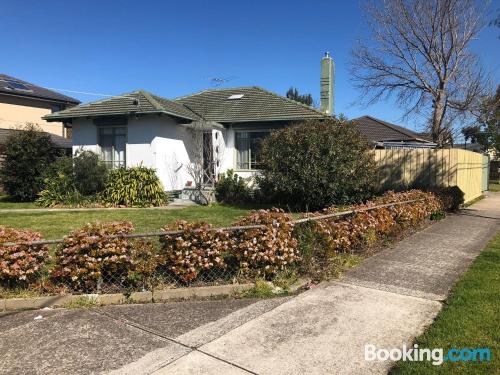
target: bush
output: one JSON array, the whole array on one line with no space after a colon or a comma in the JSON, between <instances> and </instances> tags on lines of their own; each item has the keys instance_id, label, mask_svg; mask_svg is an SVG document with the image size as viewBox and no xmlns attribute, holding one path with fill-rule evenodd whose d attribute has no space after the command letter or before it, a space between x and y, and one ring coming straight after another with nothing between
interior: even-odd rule
<instances>
[{"instance_id":1,"label":"bush","mask_svg":"<svg viewBox=\"0 0 500 375\"><path fill-rule=\"evenodd\" d=\"M164 226L163 231L181 230L184 232L179 235L166 235L159 238L162 245L162 254L165 259L165 265L169 271L176 275L182 282L189 282L199 277L201 273L207 273L225 268L224 256L227 255L233 244L228 232L216 231L209 230L213 227L209 224L201 222L195 223L188 223L185 221L177 221L173 226Z\"/></svg>"},{"instance_id":2,"label":"bush","mask_svg":"<svg viewBox=\"0 0 500 375\"><path fill-rule=\"evenodd\" d=\"M104 190L106 178L108 171L107 166L102 162L97 154L91 151L81 150L76 153L73 159L75 187L80 194L84 196L92 196Z\"/></svg>"},{"instance_id":3,"label":"bush","mask_svg":"<svg viewBox=\"0 0 500 375\"><path fill-rule=\"evenodd\" d=\"M310 121L274 132L262 141L261 152L261 173L256 179L263 193L276 203L306 210L320 209L335 204L344 204L358 202L368 198L373 194L375 183L375 165L369 145L352 122L341 119L321 120Z\"/></svg>"},{"instance_id":4,"label":"bush","mask_svg":"<svg viewBox=\"0 0 500 375\"><path fill-rule=\"evenodd\" d=\"M28 245L20 244L9 246L0 246L0 282L5 283L17 283L26 284L35 280L40 274L46 263L50 261L48 247L45 245ZM0 226L0 244L8 242L15 242L13 243L38 241L42 239L39 233L28 230L17 230Z\"/></svg>"},{"instance_id":5,"label":"bush","mask_svg":"<svg viewBox=\"0 0 500 375\"><path fill-rule=\"evenodd\" d=\"M60 205L77 205L83 203L83 197L78 192L75 187L73 168L73 162L71 157L64 156L57 159L48 169L44 174L44 188L38 195L37 204L38 204L44 207L52 207Z\"/></svg>"},{"instance_id":6,"label":"bush","mask_svg":"<svg viewBox=\"0 0 500 375\"><path fill-rule=\"evenodd\" d=\"M160 206L166 203L168 197L154 169L140 166L131 168L121 168L110 170L105 183L105 189L102 195L104 202L114 205L137 206L141 207L156 206Z\"/></svg>"},{"instance_id":7,"label":"bush","mask_svg":"<svg viewBox=\"0 0 500 375\"><path fill-rule=\"evenodd\" d=\"M321 251L315 255L322 259L327 259L339 253L350 253L368 249L381 243L386 239L399 235L402 231L411 227L416 227L431 217L434 213L439 212L442 208L440 201L432 194L416 190L406 192L396 193L391 191L364 204L349 207L345 210L358 210L380 205L422 199L422 201L401 204L389 207L384 207L356 213L351 216L336 217L315 221L308 224L315 233L315 241L321 245L316 247ZM319 213L307 215L311 216L338 212L338 207L331 207Z\"/></svg>"},{"instance_id":8,"label":"bush","mask_svg":"<svg viewBox=\"0 0 500 375\"><path fill-rule=\"evenodd\" d=\"M450 186L448 187L442 187L432 190L441 202L445 211L457 211L464 203L464 192L457 186Z\"/></svg>"},{"instance_id":9,"label":"bush","mask_svg":"<svg viewBox=\"0 0 500 375\"><path fill-rule=\"evenodd\" d=\"M47 170L44 174L44 188L38 195L37 203L42 206L47 207L52 207L61 205L68 206L72 206L87 205L97 200L96 194L104 189L104 182L107 172L107 168L99 159L98 155L90 151L79 151L73 158L65 156L58 158Z\"/></svg>"},{"instance_id":10,"label":"bush","mask_svg":"<svg viewBox=\"0 0 500 375\"><path fill-rule=\"evenodd\" d=\"M235 174L233 170L229 169L226 173L221 174L217 183L215 187L215 195L218 202L233 204L237 204L246 203L251 200L251 191L243 178Z\"/></svg>"},{"instance_id":11,"label":"bush","mask_svg":"<svg viewBox=\"0 0 500 375\"><path fill-rule=\"evenodd\" d=\"M239 268L244 272L253 275L257 275L265 277L271 277L275 275L280 271L299 262L298 249L298 242L292 235L294 226L291 221L292 217L279 209L255 211L235 224L239 226L250 225L265 225L265 229L254 229L241 231L234 234L236 245L231 251L239 263Z\"/></svg>"},{"instance_id":12,"label":"bush","mask_svg":"<svg viewBox=\"0 0 500 375\"><path fill-rule=\"evenodd\" d=\"M96 291L99 283L113 282L118 283L126 283L129 271L132 267L132 254L134 243L128 239L122 238L109 239L105 236L127 234L133 230L132 224L128 222L121 222L101 223L97 222L86 224L83 228L71 232L69 236L65 237L63 243L57 246L55 256L55 264L50 274L55 283L69 286L74 290L87 292Z\"/></svg>"},{"instance_id":13,"label":"bush","mask_svg":"<svg viewBox=\"0 0 500 375\"><path fill-rule=\"evenodd\" d=\"M17 131L8 137L1 151L4 157L0 171L0 180L6 192L15 198L22 201L30 201L34 200L43 187L43 173L54 161L59 152L55 149L48 133L42 133L40 128L28 123L21 131Z\"/></svg>"}]
</instances>

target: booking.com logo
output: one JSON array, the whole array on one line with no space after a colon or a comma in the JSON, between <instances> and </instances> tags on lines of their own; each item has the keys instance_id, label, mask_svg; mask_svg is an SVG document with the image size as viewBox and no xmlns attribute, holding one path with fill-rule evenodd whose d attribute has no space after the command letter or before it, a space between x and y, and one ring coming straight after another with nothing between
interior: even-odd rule
<instances>
[{"instance_id":1,"label":"booking.com logo","mask_svg":"<svg viewBox=\"0 0 500 375\"><path fill-rule=\"evenodd\" d=\"M396 361L431 361L433 365L440 365L444 362L449 361L449 362L490 361L491 354L489 348L466 348L458 349L454 348L450 349L444 355L444 349L440 348L428 349L430 348L419 348L417 343L408 348L404 344L402 349L397 348L389 349L377 348L375 345L367 344L364 351L365 360L370 361L378 360L381 361L389 360Z\"/></svg>"}]
</instances>

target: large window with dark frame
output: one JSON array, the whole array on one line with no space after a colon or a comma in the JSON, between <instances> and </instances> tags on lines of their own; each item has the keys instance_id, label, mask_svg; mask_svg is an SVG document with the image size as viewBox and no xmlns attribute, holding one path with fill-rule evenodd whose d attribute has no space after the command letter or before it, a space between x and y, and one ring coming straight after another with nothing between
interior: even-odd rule
<instances>
[{"instance_id":1,"label":"large window with dark frame","mask_svg":"<svg viewBox=\"0 0 500 375\"><path fill-rule=\"evenodd\" d=\"M99 145L101 153L101 157L105 164L112 168L126 167L126 127L118 127L99 127Z\"/></svg>"},{"instance_id":2,"label":"large window with dark frame","mask_svg":"<svg viewBox=\"0 0 500 375\"><path fill-rule=\"evenodd\" d=\"M260 146L262 139L266 137L269 133L268 131L236 131L235 135L236 157L236 168L240 170L256 170L260 168Z\"/></svg>"}]
</instances>

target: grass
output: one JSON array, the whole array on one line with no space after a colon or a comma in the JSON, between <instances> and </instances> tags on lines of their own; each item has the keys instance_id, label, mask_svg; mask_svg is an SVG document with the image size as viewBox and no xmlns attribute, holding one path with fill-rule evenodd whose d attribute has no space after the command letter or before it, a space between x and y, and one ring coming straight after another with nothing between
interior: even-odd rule
<instances>
[{"instance_id":1,"label":"grass","mask_svg":"<svg viewBox=\"0 0 500 375\"><path fill-rule=\"evenodd\" d=\"M19 202L8 196L3 195L0 195L0 209L27 209L40 208L42 207L36 205L35 202Z\"/></svg>"},{"instance_id":2,"label":"grass","mask_svg":"<svg viewBox=\"0 0 500 375\"><path fill-rule=\"evenodd\" d=\"M500 235L496 236L481 253L467 272L459 281L446 301L442 311L438 315L433 325L429 327L425 333L416 340L420 348L443 348L446 356L447 349L456 348L489 348L491 352L491 360L480 362L445 362L439 366L434 366L429 362L398 362L391 374L500 374Z\"/></svg>"},{"instance_id":3,"label":"grass","mask_svg":"<svg viewBox=\"0 0 500 375\"><path fill-rule=\"evenodd\" d=\"M494 192L500 192L500 183L499 181L495 181L491 180L489 182L489 191Z\"/></svg>"},{"instance_id":4,"label":"grass","mask_svg":"<svg viewBox=\"0 0 500 375\"><path fill-rule=\"evenodd\" d=\"M135 210L119 209L114 209L95 211L69 211L57 212L53 211L43 212L12 212L0 214L0 225L19 229L24 228L31 229L42 233L44 239L56 239L61 237L91 221L104 221L127 220L132 222L137 233L142 232L155 231L177 220L197 221L198 220L210 222L215 226L225 226L230 225L249 212L250 208L224 205L215 205L211 206L196 206L172 210L154 209L139 209Z\"/></svg>"}]
</instances>

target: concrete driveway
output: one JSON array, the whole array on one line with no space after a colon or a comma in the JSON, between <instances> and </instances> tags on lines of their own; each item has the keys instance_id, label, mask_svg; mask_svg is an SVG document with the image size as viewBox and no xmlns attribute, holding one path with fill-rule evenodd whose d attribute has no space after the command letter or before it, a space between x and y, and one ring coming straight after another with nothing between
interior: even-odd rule
<instances>
[{"instance_id":1,"label":"concrete driveway","mask_svg":"<svg viewBox=\"0 0 500 375\"><path fill-rule=\"evenodd\" d=\"M490 194L487 198L459 214L453 215L412 236L368 259L337 282L321 285L295 297L263 300L233 300L116 306L87 310L56 310L24 312L0 316L0 374L60 374L89 373L136 374L364 374L385 374L392 363L364 361L364 345L371 344L385 348L401 348L403 344L408 344L432 322L449 290L500 226L500 195Z\"/></svg>"}]
</instances>

